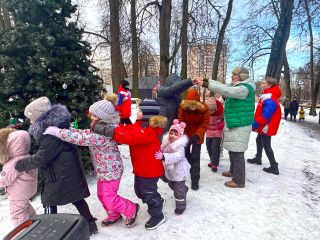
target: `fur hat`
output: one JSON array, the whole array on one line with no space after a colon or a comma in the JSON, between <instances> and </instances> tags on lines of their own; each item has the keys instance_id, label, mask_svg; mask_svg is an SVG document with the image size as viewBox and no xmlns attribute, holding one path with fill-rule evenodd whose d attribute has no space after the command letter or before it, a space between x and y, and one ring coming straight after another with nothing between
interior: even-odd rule
<instances>
[{"instance_id":1,"label":"fur hat","mask_svg":"<svg viewBox=\"0 0 320 240\"><path fill-rule=\"evenodd\" d=\"M146 99L140 103L139 106L140 110L142 111L143 115L142 119L139 120L143 121L148 121L151 117L160 115L159 114L159 106L157 102L154 100Z\"/></svg>"},{"instance_id":2,"label":"fur hat","mask_svg":"<svg viewBox=\"0 0 320 240\"><path fill-rule=\"evenodd\" d=\"M184 134L184 130L186 126L187 125L183 122L179 123L180 122L176 119L173 120L173 124L170 128L169 132L173 129L177 130L179 138Z\"/></svg>"},{"instance_id":3,"label":"fur hat","mask_svg":"<svg viewBox=\"0 0 320 240\"><path fill-rule=\"evenodd\" d=\"M104 99L94 103L94 104L90 106L89 111L89 112L102 120L107 121L109 118L109 116L115 114L116 112L115 106L117 105L118 100L118 96L115 94L109 94L111 95L107 95Z\"/></svg>"},{"instance_id":4,"label":"fur hat","mask_svg":"<svg viewBox=\"0 0 320 240\"><path fill-rule=\"evenodd\" d=\"M206 103L211 111L215 111L217 110L217 106L216 99L212 97L210 97L206 102Z\"/></svg>"},{"instance_id":5,"label":"fur hat","mask_svg":"<svg viewBox=\"0 0 320 240\"><path fill-rule=\"evenodd\" d=\"M8 147L7 146L7 141L9 137L9 135L18 130L11 128L5 128L0 130L0 165L4 165L6 163L11 159L11 155Z\"/></svg>"},{"instance_id":6,"label":"fur hat","mask_svg":"<svg viewBox=\"0 0 320 240\"><path fill-rule=\"evenodd\" d=\"M236 67L232 70L232 74L234 74L239 75L241 80L243 81L249 78L249 73L248 69L245 69L247 68L236 66L238 67Z\"/></svg>"},{"instance_id":7,"label":"fur hat","mask_svg":"<svg viewBox=\"0 0 320 240\"><path fill-rule=\"evenodd\" d=\"M24 115L28 118L33 122L35 122L36 119L45 112L51 108L51 104L50 100L46 97L41 97L37 99L36 99L26 106L24 113Z\"/></svg>"}]
</instances>

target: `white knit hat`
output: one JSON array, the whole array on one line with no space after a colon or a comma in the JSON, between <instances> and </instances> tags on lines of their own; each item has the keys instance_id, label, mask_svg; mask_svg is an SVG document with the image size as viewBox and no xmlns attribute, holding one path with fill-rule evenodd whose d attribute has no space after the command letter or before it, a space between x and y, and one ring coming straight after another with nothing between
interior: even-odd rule
<instances>
[{"instance_id":1,"label":"white knit hat","mask_svg":"<svg viewBox=\"0 0 320 240\"><path fill-rule=\"evenodd\" d=\"M101 100L97 102L90 106L89 111L90 113L103 120L109 119L108 118L108 117L116 112L114 105L110 101L106 100Z\"/></svg>"},{"instance_id":2,"label":"white knit hat","mask_svg":"<svg viewBox=\"0 0 320 240\"><path fill-rule=\"evenodd\" d=\"M28 118L33 122L35 122L36 119L45 112L51 108L51 104L50 100L46 97L41 97L37 99L36 99L26 106L24 113L24 115Z\"/></svg>"},{"instance_id":3,"label":"white knit hat","mask_svg":"<svg viewBox=\"0 0 320 240\"><path fill-rule=\"evenodd\" d=\"M232 74L234 74L239 75L241 80L243 81L249 78L249 73L248 69L245 69L247 68L237 66L237 67L234 68L232 72Z\"/></svg>"}]
</instances>

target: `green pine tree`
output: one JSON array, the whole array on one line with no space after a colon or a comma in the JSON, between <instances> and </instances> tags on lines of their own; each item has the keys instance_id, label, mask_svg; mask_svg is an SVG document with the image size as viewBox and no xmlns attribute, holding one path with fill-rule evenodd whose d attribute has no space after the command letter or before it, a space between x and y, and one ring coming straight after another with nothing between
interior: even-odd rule
<instances>
[{"instance_id":1,"label":"green pine tree","mask_svg":"<svg viewBox=\"0 0 320 240\"><path fill-rule=\"evenodd\" d=\"M8 125L10 112L14 118L25 118L23 113L25 106L33 100L42 96L47 96L53 104L60 103L68 107L74 118L78 120L79 128L89 128L89 120L84 113L90 105L100 99L100 93L102 89L102 79L93 73L98 70L90 62L91 49L89 43L82 39L83 29L79 29L71 19L71 14L75 13L77 7L72 5L70 0L3 0L5 8L10 12L15 24L11 29L0 31L0 69L3 69L0 73L0 128Z\"/></svg>"}]
</instances>

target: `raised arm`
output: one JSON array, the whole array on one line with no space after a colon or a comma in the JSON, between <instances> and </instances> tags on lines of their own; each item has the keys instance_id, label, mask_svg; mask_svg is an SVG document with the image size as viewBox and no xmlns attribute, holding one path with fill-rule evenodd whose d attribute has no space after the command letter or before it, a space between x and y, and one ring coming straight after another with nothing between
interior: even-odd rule
<instances>
[{"instance_id":1,"label":"raised arm","mask_svg":"<svg viewBox=\"0 0 320 240\"><path fill-rule=\"evenodd\" d=\"M105 137L98 134L90 131L90 129L81 130L70 128L72 129L62 129L60 132L60 139L67 142L81 146L92 146L97 145L97 146L105 144Z\"/></svg>"},{"instance_id":2,"label":"raised arm","mask_svg":"<svg viewBox=\"0 0 320 240\"><path fill-rule=\"evenodd\" d=\"M176 94L180 94L187 89L193 85L193 84L192 80L188 78L188 79L183 80L180 82L171 86L167 87L162 86L158 87L156 91L157 91L158 96L165 97L169 97Z\"/></svg>"},{"instance_id":3,"label":"raised arm","mask_svg":"<svg viewBox=\"0 0 320 240\"><path fill-rule=\"evenodd\" d=\"M225 96L234 98L239 99L244 99L248 97L249 93L249 89L245 86L241 85L230 87L226 85L216 81L212 80L208 80L208 88L209 90L220 94Z\"/></svg>"},{"instance_id":4,"label":"raised arm","mask_svg":"<svg viewBox=\"0 0 320 240\"><path fill-rule=\"evenodd\" d=\"M51 162L62 151L63 145L58 142L56 137L48 135L47 135L45 136L44 136L41 142L40 147L36 154L33 155L23 159L17 162L15 169L20 172L36 168L40 168L45 166Z\"/></svg>"}]
</instances>

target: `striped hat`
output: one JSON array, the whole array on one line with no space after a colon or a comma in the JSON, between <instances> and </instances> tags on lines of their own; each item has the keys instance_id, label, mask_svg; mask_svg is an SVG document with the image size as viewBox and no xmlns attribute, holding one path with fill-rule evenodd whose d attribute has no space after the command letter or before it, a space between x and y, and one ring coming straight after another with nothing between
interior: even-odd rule
<instances>
[{"instance_id":1,"label":"striped hat","mask_svg":"<svg viewBox=\"0 0 320 240\"><path fill-rule=\"evenodd\" d=\"M148 121L151 117L159 115L159 106L157 102L154 100L146 99L140 103L139 106L140 110L142 111L143 115L142 119L139 120L143 121Z\"/></svg>"}]
</instances>

